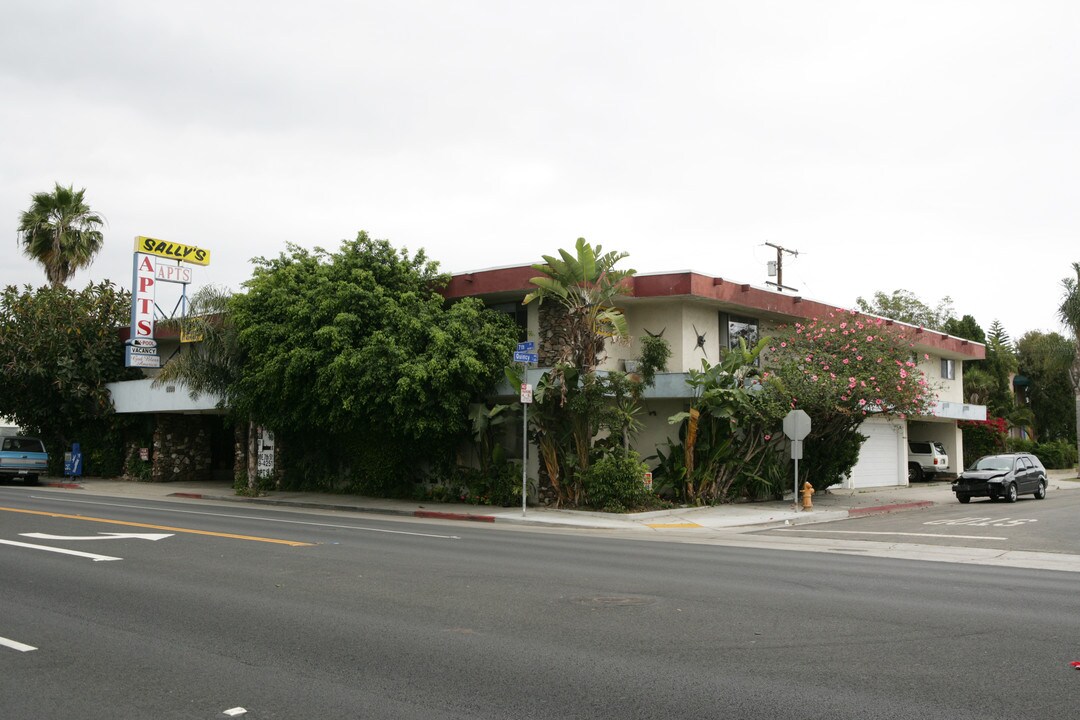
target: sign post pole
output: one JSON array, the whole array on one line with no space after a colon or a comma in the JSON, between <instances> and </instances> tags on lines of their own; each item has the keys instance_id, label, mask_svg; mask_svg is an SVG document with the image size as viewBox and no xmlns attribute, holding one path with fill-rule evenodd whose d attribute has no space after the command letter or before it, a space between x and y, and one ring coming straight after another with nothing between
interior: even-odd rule
<instances>
[{"instance_id":1,"label":"sign post pole","mask_svg":"<svg viewBox=\"0 0 1080 720\"><path fill-rule=\"evenodd\" d=\"M528 446L527 435L527 417L528 403L523 404L523 447L522 470L522 516L526 517L527 485L527 450Z\"/></svg>"},{"instance_id":2,"label":"sign post pole","mask_svg":"<svg viewBox=\"0 0 1080 720\"><path fill-rule=\"evenodd\" d=\"M527 497L527 483L528 439L527 435L528 423L528 406L533 402L533 387L527 383L528 378L527 374L529 365L538 361L538 355L532 352L535 348L535 344L532 340L518 344L513 355L513 361L521 364L522 376L525 381L520 384L520 401L522 405L523 413L522 448L522 498L521 502L522 512L522 517L526 517Z\"/></svg>"},{"instance_id":3,"label":"sign post pole","mask_svg":"<svg viewBox=\"0 0 1080 720\"><path fill-rule=\"evenodd\" d=\"M794 461L793 502L795 511L799 512L798 462L802 457L802 442L811 430L811 420L808 414L799 408L791 411L784 417L782 425L785 435L791 442L791 456Z\"/></svg>"}]
</instances>

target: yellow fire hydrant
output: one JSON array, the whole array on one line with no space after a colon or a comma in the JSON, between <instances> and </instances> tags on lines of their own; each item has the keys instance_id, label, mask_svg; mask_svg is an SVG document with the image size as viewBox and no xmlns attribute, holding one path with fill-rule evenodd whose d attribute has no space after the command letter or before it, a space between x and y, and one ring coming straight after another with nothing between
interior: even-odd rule
<instances>
[{"instance_id":1,"label":"yellow fire hydrant","mask_svg":"<svg viewBox=\"0 0 1080 720\"><path fill-rule=\"evenodd\" d=\"M812 485L808 482L806 482L801 490L802 502L802 507L803 511L812 511L813 507L812 500L812 496L815 491Z\"/></svg>"}]
</instances>

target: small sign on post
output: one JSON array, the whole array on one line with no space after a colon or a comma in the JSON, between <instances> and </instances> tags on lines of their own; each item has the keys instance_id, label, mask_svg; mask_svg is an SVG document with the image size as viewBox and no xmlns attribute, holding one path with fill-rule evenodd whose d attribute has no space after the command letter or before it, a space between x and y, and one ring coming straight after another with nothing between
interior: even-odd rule
<instances>
[{"instance_id":1,"label":"small sign on post","mask_svg":"<svg viewBox=\"0 0 1080 720\"><path fill-rule=\"evenodd\" d=\"M522 383L520 387L520 402L524 404L529 404L533 402L533 386L527 383Z\"/></svg>"}]
</instances>

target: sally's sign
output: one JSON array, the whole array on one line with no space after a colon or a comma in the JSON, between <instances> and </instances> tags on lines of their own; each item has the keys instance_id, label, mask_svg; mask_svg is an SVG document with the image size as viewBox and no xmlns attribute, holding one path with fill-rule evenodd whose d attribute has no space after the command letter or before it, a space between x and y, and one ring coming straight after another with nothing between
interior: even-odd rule
<instances>
[{"instance_id":1,"label":"sally's sign","mask_svg":"<svg viewBox=\"0 0 1080 720\"><path fill-rule=\"evenodd\" d=\"M210 254L209 250L196 247L138 235L135 240L135 252L153 255L173 260L205 266L210 265Z\"/></svg>"},{"instance_id":2,"label":"sally's sign","mask_svg":"<svg viewBox=\"0 0 1080 720\"><path fill-rule=\"evenodd\" d=\"M191 281L192 269L183 263L209 265L210 253L206 249L140 236L135 238L135 251L133 257L132 302L130 336L125 352L125 367L159 367L159 361L154 333L157 285L162 282L180 284L182 288L181 305L186 309L186 288ZM168 260L177 261L173 265Z\"/></svg>"}]
</instances>

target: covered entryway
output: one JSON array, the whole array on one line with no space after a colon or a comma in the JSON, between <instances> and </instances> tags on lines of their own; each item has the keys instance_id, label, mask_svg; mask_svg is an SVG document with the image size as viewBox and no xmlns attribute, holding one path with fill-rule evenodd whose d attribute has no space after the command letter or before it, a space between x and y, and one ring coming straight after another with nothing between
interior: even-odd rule
<instances>
[{"instance_id":1,"label":"covered entryway","mask_svg":"<svg viewBox=\"0 0 1080 720\"><path fill-rule=\"evenodd\" d=\"M905 435L903 422L892 422L876 419L871 419L864 422L858 431L867 438L861 447L858 461L852 471L851 477L845 480L841 487L848 489L907 485Z\"/></svg>"}]
</instances>

